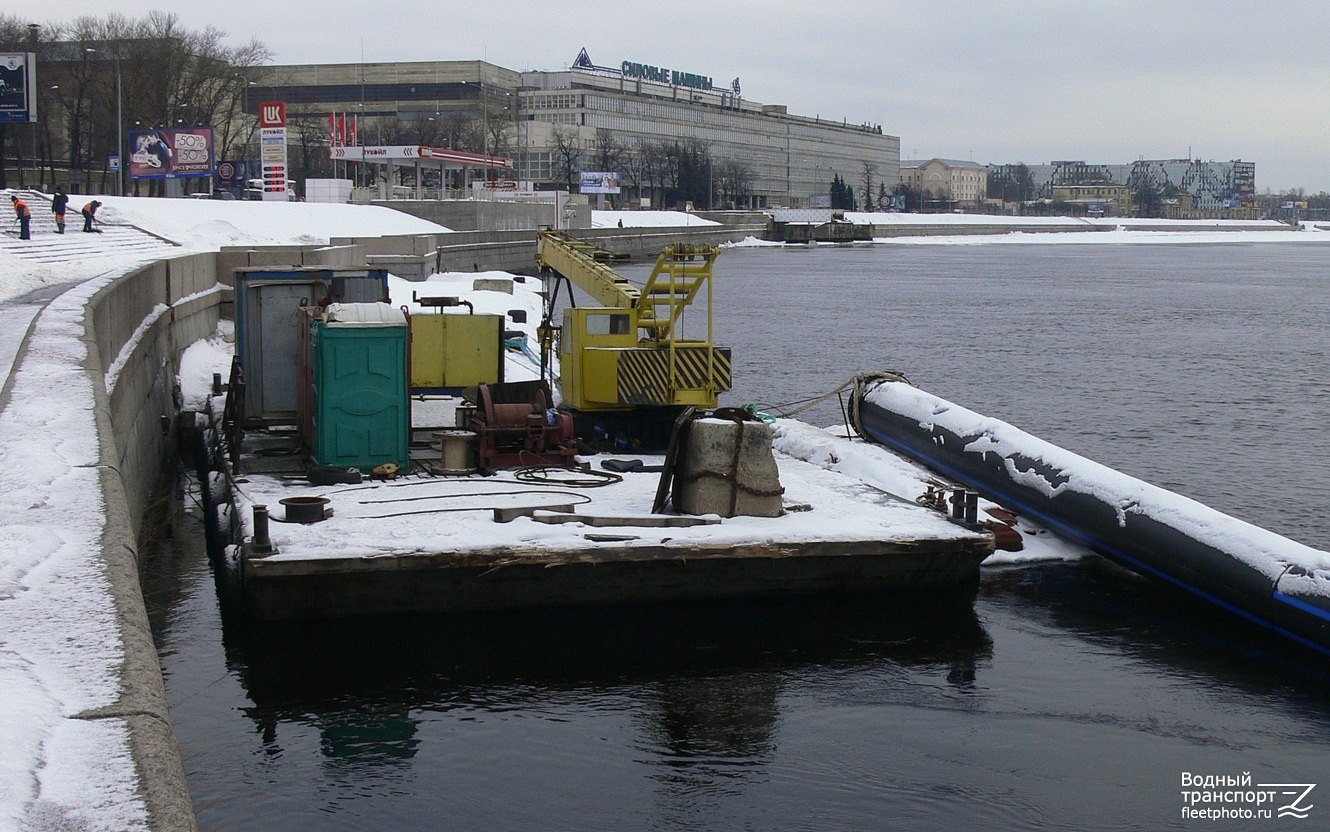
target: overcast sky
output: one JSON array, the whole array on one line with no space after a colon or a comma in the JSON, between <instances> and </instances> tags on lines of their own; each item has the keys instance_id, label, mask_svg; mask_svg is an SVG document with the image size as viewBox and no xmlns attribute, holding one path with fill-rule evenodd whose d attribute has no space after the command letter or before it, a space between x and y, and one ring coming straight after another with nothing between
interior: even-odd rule
<instances>
[{"instance_id":1,"label":"overcast sky","mask_svg":"<svg viewBox=\"0 0 1330 832\"><path fill-rule=\"evenodd\" d=\"M1081 159L1097 164L1171 158L1255 161L1258 190L1301 187L1312 193L1330 188L1330 3L1320 0L1173 2L1166 0L980 2L945 0L856 0L846 3L777 0L527 1L515 0L381 0L377 2L241 0L218 3L152 2L128 7L120 0L21 0L15 12L42 24L118 12L135 18L153 9L174 13L189 28L217 27L236 45L255 37L270 47L276 63L341 63L481 59L516 70L565 69L585 46L596 65L614 67L626 60L709 76L721 87L740 77L745 99L786 106L795 114L881 124L885 132L900 137L902 158L967 158L983 164Z\"/></svg>"}]
</instances>

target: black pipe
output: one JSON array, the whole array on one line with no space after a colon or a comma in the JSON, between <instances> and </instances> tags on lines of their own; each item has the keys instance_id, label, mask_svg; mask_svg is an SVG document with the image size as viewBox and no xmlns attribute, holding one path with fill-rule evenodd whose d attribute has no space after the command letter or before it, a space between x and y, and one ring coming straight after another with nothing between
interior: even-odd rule
<instances>
[{"instance_id":1,"label":"black pipe","mask_svg":"<svg viewBox=\"0 0 1330 832\"><path fill-rule=\"evenodd\" d=\"M859 432L1017 512L1040 522L1052 531L1141 574L1181 588L1214 605L1321 652L1330 654L1330 577L1330 555L1237 520L1205 506L1091 462L1012 428L995 443L993 433L1006 426L900 382L885 382L858 394ZM1146 510L1155 501L1168 503L1168 512ZM946 422L977 427L951 429ZM1047 458L1067 461L1064 468Z\"/></svg>"}]
</instances>

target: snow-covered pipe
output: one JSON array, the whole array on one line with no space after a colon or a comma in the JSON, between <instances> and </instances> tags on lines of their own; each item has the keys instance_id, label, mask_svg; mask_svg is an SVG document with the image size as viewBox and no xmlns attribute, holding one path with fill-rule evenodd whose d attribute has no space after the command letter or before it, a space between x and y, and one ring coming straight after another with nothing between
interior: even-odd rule
<instances>
[{"instance_id":1,"label":"snow-covered pipe","mask_svg":"<svg viewBox=\"0 0 1330 832\"><path fill-rule=\"evenodd\" d=\"M978 414L901 382L880 382L856 392L859 430L864 437L882 444L984 494L991 499L1132 570L1168 582L1222 608L1330 655L1330 555L1217 511L1198 502L1121 473L1046 442L1001 421Z\"/></svg>"}]
</instances>

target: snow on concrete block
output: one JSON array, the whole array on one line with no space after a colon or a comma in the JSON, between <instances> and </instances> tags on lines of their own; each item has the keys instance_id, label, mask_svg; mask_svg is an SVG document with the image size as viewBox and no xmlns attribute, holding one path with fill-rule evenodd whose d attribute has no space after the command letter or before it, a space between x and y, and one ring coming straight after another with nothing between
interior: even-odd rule
<instances>
[{"instance_id":1,"label":"snow on concrete block","mask_svg":"<svg viewBox=\"0 0 1330 832\"><path fill-rule=\"evenodd\" d=\"M513 292L513 280L510 278L476 278L473 283L473 291L490 291L503 292L511 295Z\"/></svg>"}]
</instances>

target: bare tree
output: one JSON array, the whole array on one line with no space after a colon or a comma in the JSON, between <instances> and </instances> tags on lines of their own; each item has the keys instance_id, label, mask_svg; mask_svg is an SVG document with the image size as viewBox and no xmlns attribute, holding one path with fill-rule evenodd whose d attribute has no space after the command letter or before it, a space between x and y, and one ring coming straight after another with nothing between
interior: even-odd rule
<instances>
[{"instance_id":1,"label":"bare tree","mask_svg":"<svg viewBox=\"0 0 1330 832\"><path fill-rule=\"evenodd\" d=\"M574 189L582 170L583 152L577 131L573 129L565 129L557 125L551 131L552 144L551 149L552 176L561 180L570 192Z\"/></svg>"},{"instance_id":2,"label":"bare tree","mask_svg":"<svg viewBox=\"0 0 1330 832\"><path fill-rule=\"evenodd\" d=\"M715 170L715 179L714 183L723 207L733 209L746 204L748 199L752 194L753 173L750 166L738 160L730 159L717 164Z\"/></svg>"},{"instance_id":3,"label":"bare tree","mask_svg":"<svg viewBox=\"0 0 1330 832\"><path fill-rule=\"evenodd\" d=\"M863 210L868 211L876 210L876 206L871 202L875 189L874 185L879 168L877 164L864 160L860 173L860 192L863 196Z\"/></svg>"},{"instance_id":4,"label":"bare tree","mask_svg":"<svg viewBox=\"0 0 1330 832\"><path fill-rule=\"evenodd\" d=\"M603 130L599 130L596 135L592 158L592 166L594 170L605 172L621 171L626 150L613 133Z\"/></svg>"},{"instance_id":5,"label":"bare tree","mask_svg":"<svg viewBox=\"0 0 1330 832\"><path fill-rule=\"evenodd\" d=\"M101 177L98 182L73 173L71 186L83 182L104 189L114 180L105 162L110 155L123 155L125 134L135 128L212 126L218 159L242 149L254 125L243 117L249 85L262 81L271 54L256 40L235 48L224 45L225 33L210 27L198 32L183 28L174 15L153 12L136 21L114 13L103 18L83 16L70 23L22 29L41 33L37 48L42 74L39 90L40 120L49 167L59 153L71 169ZM31 52L32 46L14 42L18 20L0 15L0 47ZM0 136L0 183L4 175L4 143Z\"/></svg>"}]
</instances>

